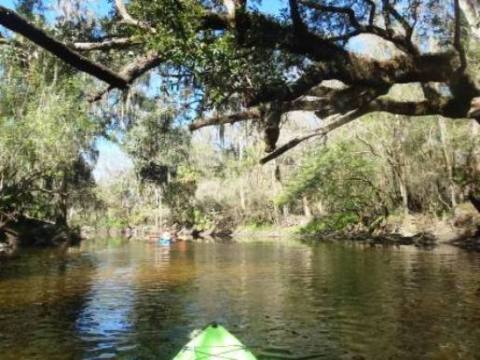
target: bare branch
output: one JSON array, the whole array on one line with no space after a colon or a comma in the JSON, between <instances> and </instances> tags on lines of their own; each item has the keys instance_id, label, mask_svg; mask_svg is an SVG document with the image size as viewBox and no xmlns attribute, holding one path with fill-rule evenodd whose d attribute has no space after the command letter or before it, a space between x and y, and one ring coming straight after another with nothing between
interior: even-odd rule
<instances>
[{"instance_id":1,"label":"bare branch","mask_svg":"<svg viewBox=\"0 0 480 360\"><path fill-rule=\"evenodd\" d=\"M366 0L366 1L370 6L369 21L369 25L372 26L374 25L374 22L376 10L376 5L374 1L372 0Z\"/></svg>"},{"instance_id":2,"label":"bare branch","mask_svg":"<svg viewBox=\"0 0 480 360\"><path fill-rule=\"evenodd\" d=\"M348 17L350 22L352 26L358 29L362 28L362 25L358 21L352 8L348 7L329 6L323 5L313 1L307 0L300 0L300 3L310 8L325 12L331 12L344 14Z\"/></svg>"},{"instance_id":3,"label":"bare branch","mask_svg":"<svg viewBox=\"0 0 480 360\"><path fill-rule=\"evenodd\" d=\"M290 104L289 111L296 110L315 111L317 116L321 118L326 118L332 115L339 114L344 114L350 111L364 106L380 96L386 94L390 88L389 86L374 88L359 86L355 86L339 89L329 88L321 86L313 89L307 94L313 96L313 99L303 97L297 99Z\"/></svg>"},{"instance_id":4,"label":"bare branch","mask_svg":"<svg viewBox=\"0 0 480 360\"><path fill-rule=\"evenodd\" d=\"M476 118L474 119L480 120L480 97L475 97L477 98L472 99L470 109L467 115L471 118Z\"/></svg>"},{"instance_id":5,"label":"bare branch","mask_svg":"<svg viewBox=\"0 0 480 360\"><path fill-rule=\"evenodd\" d=\"M118 12L122 18L122 21L126 24L127 24L138 27L151 32L154 33L156 32L154 28L151 27L151 26L144 22L134 19L128 12L123 1L124 0L115 0L115 4L118 11Z\"/></svg>"},{"instance_id":6,"label":"bare branch","mask_svg":"<svg viewBox=\"0 0 480 360\"><path fill-rule=\"evenodd\" d=\"M459 0L454 0L454 11L455 19L454 42L454 47L458 52L460 59L460 67L459 72L463 72L467 68L467 64L466 53L464 48L462 44L461 35L461 11L460 7Z\"/></svg>"},{"instance_id":7,"label":"bare branch","mask_svg":"<svg viewBox=\"0 0 480 360\"><path fill-rule=\"evenodd\" d=\"M114 38L108 39L98 42L76 42L71 45L72 48L78 51L83 51L104 50L117 49L121 49L129 47L133 45L137 45L142 42L135 40L132 38L124 37L126 38Z\"/></svg>"},{"instance_id":8,"label":"bare branch","mask_svg":"<svg viewBox=\"0 0 480 360\"><path fill-rule=\"evenodd\" d=\"M156 53L151 51L145 55L138 58L133 62L124 67L120 72L127 80L129 84L131 83L146 72L160 65L164 59Z\"/></svg>"},{"instance_id":9,"label":"bare branch","mask_svg":"<svg viewBox=\"0 0 480 360\"><path fill-rule=\"evenodd\" d=\"M261 116L261 111L258 107L254 107L244 111L232 114L226 115L218 115L208 118L198 120L190 125L189 127L191 131L194 131L207 126L227 124L232 124L241 121L245 121L255 119L259 119Z\"/></svg>"},{"instance_id":10,"label":"bare branch","mask_svg":"<svg viewBox=\"0 0 480 360\"><path fill-rule=\"evenodd\" d=\"M387 31L390 35L393 35L393 31L391 27L391 25L390 12L388 11L389 1L390 0L382 0L383 5L382 12L384 20L385 27Z\"/></svg>"},{"instance_id":11,"label":"bare branch","mask_svg":"<svg viewBox=\"0 0 480 360\"><path fill-rule=\"evenodd\" d=\"M348 40L353 37L360 35L362 32L358 30L356 30L349 33L343 34L345 35L340 35L327 38L326 39L326 40L334 42L337 41L343 41Z\"/></svg>"},{"instance_id":12,"label":"bare branch","mask_svg":"<svg viewBox=\"0 0 480 360\"><path fill-rule=\"evenodd\" d=\"M354 110L342 116L336 116L333 120L322 126L312 131L305 135L296 137L292 139L283 145L277 148L272 152L260 160L260 164L264 164L278 157L301 143L314 137L322 137L326 135L330 132L354 120L368 112L367 108Z\"/></svg>"},{"instance_id":13,"label":"bare branch","mask_svg":"<svg viewBox=\"0 0 480 360\"><path fill-rule=\"evenodd\" d=\"M386 7L384 9L384 14L388 20L389 18L388 11L390 11L398 21L402 22L402 24L408 31L406 29L406 36L396 36L391 29L389 22L386 30L374 25L374 20L376 8L375 3L371 0L365 0L370 4L369 22L368 26L361 24L356 17L355 13L350 7L325 6L313 1L307 0L300 0L301 3L306 6L320 11L337 13L346 15L348 17L350 24L354 27L356 31L345 35L328 39L331 41L344 40L362 33L371 33L391 42L401 50L410 53L418 54L418 51L414 45L410 41L413 29L404 18L400 16L396 10L387 3Z\"/></svg>"},{"instance_id":14,"label":"bare branch","mask_svg":"<svg viewBox=\"0 0 480 360\"><path fill-rule=\"evenodd\" d=\"M299 9L298 6L298 1L296 0L289 0L290 11L290 15L293 23L294 30L295 30L297 34L300 33L304 32L306 29L306 27L300 15Z\"/></svg>"},{"instance_id":15,"label":"bare branch","mask_svg":"<svg viewBox=\"0 0 480 360\"><path fill-rule=\"evenodd\" d=\"M198 120L190 125L190 130L194 131L202 127L233 123L241 121L246 121L260 118L264 115L264 110L273 106L277 112L282 113L298 110L315 112L318 117L325 118L334 115L344 114L357 108L364 107L377 97L386 93L388 88L373 89L375 88L354 87L338 89L320 86L313 89L309 92L307 97L302 97L292 101L269 103L264 103L258 106L248 108L247 110L232 114L224 115L218 115L208 118Z\"/></svg>"},{"instance_id":16,"label":"bare branch","mask_svg":"<svg viewBox=\"0 0 480 360\"><path fill-rule=\"evenodd\" d=\"M465 16L466 20L470 27L472 35L478 40L480 40L480 20L479 22L480 14L480 2L476 1L468 0L460 0L460 7L462 11Z\"/></svg>"},{"instance_id":17,"label":"bare branch","mask_svg":"<svg viewBox=\"0 0 480 360\"><path fill-rule=\"evenodd\" d=\"M439 102L431 102L427 101L415 102L399 102L387 99L377 99L366 105L353 110L342 116L334 116L333 120L305 135L293 138L282 146L278 147L272 152L260 160L260 163L263 164L274 159L303 142L314 137L321 137L338 128L368 113L378 111L386 111L391 113L415 116L438 114L442 114L447 109L448 101L444 100ZM480 106L480 100L478 105Z\"/></svg>"},{"instance_id":18,"label":"bare branch","mask_svg":"<svg viewBox=\"0 0 480 360\"><path fill-rule=\"evenodd\" d=\"M128 84L127 80L122 76L101 65L90 60L75 52L37 27L31 24L25 19L10 9L0 6L0 24L11 30L24 36L39 46L50 52L68 64L76 68L110 84L111 87L118 88L126 88Z\"/></svg>"},{"instance_id":19,"label":"bare branch","mask_svg":"<svg viewBox=\"0 0 480 360\"><path fill-rule=\"evenodd\" d=\"M395 8L387 1L386 0L385 5L386 9L401 25L404 29L407 39L411 39L413 32L413 27L407 22L405 18L401 16Z\"/></svg>"}]
</instances>

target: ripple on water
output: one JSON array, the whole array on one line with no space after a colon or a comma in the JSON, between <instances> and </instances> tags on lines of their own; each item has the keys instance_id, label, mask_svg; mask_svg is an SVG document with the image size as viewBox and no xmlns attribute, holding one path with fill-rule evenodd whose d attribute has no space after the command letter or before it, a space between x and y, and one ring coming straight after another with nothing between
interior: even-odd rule
<instances>
[{"instance_id":1,"label":"ripple on water","mask_svg":"<svg viewBox=\"0 0 480 360\"><path fill-rule=\"evenodd\" d=\"M480 256L448 248L426 251L410 248L390 249L334 244L306 245L294 242L262 244L189 244L185 246L160 247L153 244L116 241L85 242L81 248L65 253L46 251L29 253L0 266L0 354L2 359L64 359L66 353L80 359L122 358L169 359L187 340L190 332L213 320L222 322L247 344L257 351L284 353L291 356L317 354L318 358L343 359L358 355L370 359L443 358L447 359L474 358L480 353L480 277Z\"/></svg>"}]
</instances>

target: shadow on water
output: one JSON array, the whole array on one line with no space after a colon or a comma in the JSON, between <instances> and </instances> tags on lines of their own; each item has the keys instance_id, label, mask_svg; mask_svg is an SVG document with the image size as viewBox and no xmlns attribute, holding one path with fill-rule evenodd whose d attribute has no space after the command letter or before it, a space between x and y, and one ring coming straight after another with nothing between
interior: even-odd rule
<instances>
[{"instance_id":1,"label":"shadow on water","mask_svg":"<svg viewBox=\"0 0 480 360\"><path fill-rule=\"evenodd\" d=\"M0 266L0 353L3 359L86 359L109 358L140 359L170 359L187 340L191 331L215 320L224 324L246 344L259 354L276 353L295 357L313 354L322 359L402 359L409 358L448 359L475 358L480 352L480 255L467 253L448 247L427 251L410 247L378 248L346 243L308 245L296 242L229 244L197 244L177 243L170 247L154 243L130 242L123 239L108 239L87 242L67 252L32 251Z\"/></svg>"}]
</instances>

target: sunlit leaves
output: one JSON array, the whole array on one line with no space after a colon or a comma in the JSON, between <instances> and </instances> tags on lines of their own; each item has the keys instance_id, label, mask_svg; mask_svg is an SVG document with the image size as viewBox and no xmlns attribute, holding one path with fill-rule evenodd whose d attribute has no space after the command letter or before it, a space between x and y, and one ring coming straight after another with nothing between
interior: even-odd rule
<instances>
[{"instance_id":1,"label":"sunlit leaves","mask_svg":"<svg viewBox=\"0 0 480 360\"><path fill-rule=\"evenodd\" d=\"M13 58L2 58L1 66L3 70L1 75L0 98L0 211L32 216L54 220L60 211L59 203L70 197L70 204L81 202L83 198L79 193L92 186L91 177L91 155L94 154L93 144L95 137L100 131L99 125L95 118L88 113L86 105L79 100L84 82L63 71L61 66L43 53L38 53L28 64Z\"/></svg>"}]
</instances>

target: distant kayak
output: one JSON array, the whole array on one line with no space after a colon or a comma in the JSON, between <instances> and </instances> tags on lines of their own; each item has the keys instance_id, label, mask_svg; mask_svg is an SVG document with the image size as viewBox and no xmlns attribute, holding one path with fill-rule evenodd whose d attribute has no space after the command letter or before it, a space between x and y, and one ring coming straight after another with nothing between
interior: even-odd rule
<instances>
[{"instance_id":1,"label":"distant kayak","mask_svg":"<svg viewBox=\"0 0 480 360\"><path fill-rule=\"evenodd\" d=\"M205 328L188 343L180 351L173 360L209 360L220 359L243 360L256 360L255 356L234 336L230 333L222 326L214 323Z\"/></svg>"},{"instance_id":2,"label":"distant kayak","mask_svg":"<svg viewBox=\"0 0 480 360\"><path fill-rule=\"evenodd\" d=\"M162 238L158 240L158 244L163 246L167 246L171 245L171 240L169 239L164 239Z\"/></svg>"},{"instance_id":3,"label":"distant kayak","mask_svg":"<svg viewBox=\"0 0 480 360\"><path fill-rule=\"evenodd\" d=\"M160 236L158 240L158 242L160 245L167 246L171 245L171 244L173 240L171 234L168 232L163 232Z\"/></svg>"}]
</instances>

